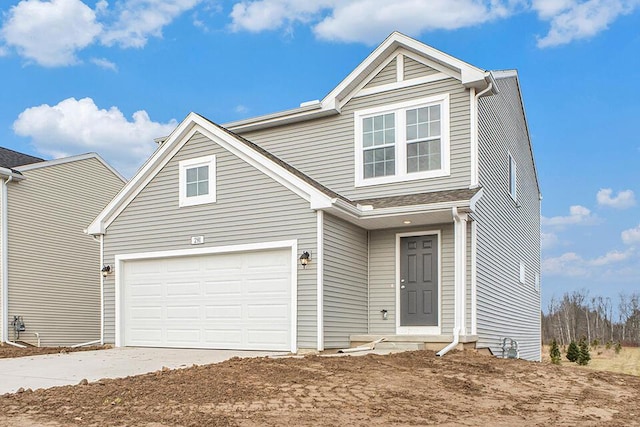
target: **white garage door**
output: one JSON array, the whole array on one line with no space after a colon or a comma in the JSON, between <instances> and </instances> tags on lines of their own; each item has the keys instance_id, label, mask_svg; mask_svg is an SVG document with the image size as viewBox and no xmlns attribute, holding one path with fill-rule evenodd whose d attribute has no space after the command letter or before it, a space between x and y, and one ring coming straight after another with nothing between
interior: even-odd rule
<instances>
[{"instance_id":1,"label":"white garage door","mask_svg":"<svg viewBox=\"0 0 640 427\"><path fill-rule=\"evenodd\" d=\"M260 350L291 350L291 261L290 248L264 251L125 261L123 265L123 345L130 346Z\"/></svg>"}]
</instances>

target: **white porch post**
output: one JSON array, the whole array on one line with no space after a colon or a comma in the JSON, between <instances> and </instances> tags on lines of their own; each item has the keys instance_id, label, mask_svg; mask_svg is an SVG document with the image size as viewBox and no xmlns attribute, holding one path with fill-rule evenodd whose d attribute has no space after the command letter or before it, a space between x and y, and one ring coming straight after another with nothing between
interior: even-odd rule
<instances>
[{"instance_id":1,"label":"white porch post","mask_svg":"<svg viewBox=\"0 0 640 427\"><path fill-rule=\"evenodd\" d=\"M468 214L459 214L455 208L454 209L454 276L454 330L458 330L461 335L466 335L466 260L467 225Z\"/></svg>"}]
</instances>

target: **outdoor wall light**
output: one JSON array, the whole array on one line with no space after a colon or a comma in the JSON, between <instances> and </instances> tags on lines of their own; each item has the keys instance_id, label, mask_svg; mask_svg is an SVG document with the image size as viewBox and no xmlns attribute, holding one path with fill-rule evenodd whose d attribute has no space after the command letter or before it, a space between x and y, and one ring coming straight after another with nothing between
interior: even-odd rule
<instances>
[{"instance_id":1,"label":"outdoor wall light","mask_svg":"<svg viewBox=\"0 0 640 427\"><path fill-rule=\"evenodd\" d=\"M388 320L388 311L386 309L382 309L381 312L383 321L384 320Z\"/></svg>"},{"instance_id":2,"label":"outdoor wall light","mask_svg":"<svg viewBox=\"0 0 640 427\"><path fill-rule=\"evenodd\" d=\"M304 250L299 258L299 259L302 266L304 269L308 265L311 260L311 256L309 252Z\"/></svg>"},{"instance_id":3,"label":"outdoor wall light","mask_svg":"<svg viewBox=\"0 0 640 427\"><path fill-rule=\"evenodd\" d=\"M107 277L112 271L112 269L110 265L104 265L102 269L101 268L101 273L103 277Z\"/></svg>"}]
</instances>

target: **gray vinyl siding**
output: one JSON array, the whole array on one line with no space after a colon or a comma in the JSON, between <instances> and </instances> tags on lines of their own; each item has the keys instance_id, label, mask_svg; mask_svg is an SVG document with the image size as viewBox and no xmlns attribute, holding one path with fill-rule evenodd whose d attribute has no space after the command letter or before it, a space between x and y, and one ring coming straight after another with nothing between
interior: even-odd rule
<instances>
[{"instance_id":1,"label":"gray vinyl siding","mask_svg":"<svg viewBox=\"0 0 640 427\"><path fill-rule=\"evenodd\" d=\"M365 88L369 88L378 86L386 84L395 83L397 79L397 62L394 58L390 63L385 66L374 78L363 87Z\"/></svg>"},{"instance_id":2,"label":"gray vinyl siding","mask_svg":"<svg viewBox=\"0 0 640 427\"><path fill-rule=\"evenodd\" d=\"M404 58L404 79L407 80L415 78L424 77L438 73L438 70L426 66L406 56Z\"/></svg>"},{"instance_id":3,"label":"gray vinyl siding","mask_svg":"<svg viewBox=\"0 0 640 427\"><path fill-rule=\"evenodd\" d=\"M470 129L469 92L456 79L447 79L441 81L354 98L343 107L341 114L257 131L242 133L245 137L266 149L331 189L351 199L377 197L462 188L468 187L470 180ZM354 111L437 95L444 93L450 93L450 106L451 172L450 176L355 188L354 151L355 147L354 126Z\"/></svg>"},{"instance_id":4,"label":"gray vinyl siding","mask_svg":"<svg viewBox=\"0 0 640 427\"><path fill-rule=\"evenodd\" d=\"M370 231L369 262L369 298L370 302L369 315L369 334L396 334L396 234L409 232L434 231L440 230L441 266L441 297L440 306L442 311L441 316L441 334L449 334L453 333L454 315L454 245L453 224L441 224L421 227ZM383 320L381 313L383 309L388 310L388 320Z\"/></svg>"},{"instance_id":5,"label":"gray vinyl siding","mask_svg":"<svg viewBox=\"0 0 640 427\"><path fill-rule=\"evenodd\" d=\"M540 360L540 294L535 288L535 275L540 272L540 202L526 128L516 80L512 78L498 79L499 95L481 98L479 106L479 180L484 189L484 195L477 204L476 214L478 247L477 260L477 314L479 347L489 347L497 354L501 354L501 341L503 337L515 338L520 344L521 357L533 360ZM517 203L509 196L508 159L509 152L514 156L517 166ZM519 262L524 261L526 268L526 284L521 284L519 280Z\"/></svg>"},{"instance_id":6,"label":"gray vinyl siding","mask_svg":"<svg viewBox=\"0 0 640 427\"><path fill-rule=\"evenodd\" d=\"M4 336L4 330L5 314L3 311L4 304L3 303L3 291L5 284L3 283L2 266L3 263L0 261L0 340L6 340L9 338ZM0 180L0 219L4 208L2 201L3 200L2 193L6 188ZM2 259L2 237L0 233L0 260ZM1 224L0 229L1 231Z\"/></svg>"},{"instance_id":7,"label":"gray vinyl siding","mask_svg":"<svg viewBox=\"0 0 640 427\"><path fill-rule=\"evenodd\" d=\"M105 236L105 263L113 265L115 255L120 254L187 249L194 248L190 244L190 236L204 236L205 244L197 247L213 247L298 239L298 248L316 252L316 213L309 208L309 203L204 136L196 134L166 165L107 229ZM208 155L216 155L216 193L217 199L216 203L178 208L178 165L179 161ZM297 328L299 348L316 348L317 342L316 282L317 264L312 262L306 269L298 268L298 299ZM105 282L105 342L113 343L115 339L114 275L110 275Z\"/></svg>"},{"instance_id":8,"label":"gray vinyl siding","mask_svg":"<svg viewBox=\"0 0 640 427\"><path fill-rule=\"evenodd\" d=\"M325 348L344 348L349 346L349 335L354 334L367 334L367 272L368 268L367 231L333 216L324 214L324 245L323 249L324 257L323 284L324 294L324 332Z\"/></svg>"},{"instance_id":9,"label":"gray vinyl siding","mask_svg":"<svg viewBox=\"0 0 640 427\"><path fill-rule=\"evenodd\" d=\"M23 172L26 179L18 183L9 183L8 206L9 318L23 316L27 332L20 335L20 340L33 344L37 343L34 333L39 332L42 346L67 346L100 339L100 244L82 232L86 227L125 184L96 158L90 158L40 168ZM8 337L15 339L11 329Z\"/></svg>"}]
</instances>

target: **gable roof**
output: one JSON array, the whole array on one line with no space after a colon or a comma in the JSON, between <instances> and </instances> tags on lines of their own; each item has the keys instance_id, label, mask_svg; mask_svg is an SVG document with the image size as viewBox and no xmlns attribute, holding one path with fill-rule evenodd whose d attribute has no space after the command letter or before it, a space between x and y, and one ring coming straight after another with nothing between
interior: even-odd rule
<instances>
[{"instance_id":1,"label":"gable roof","mask_svg":"<svg viewBox=\"0 0 640 427\"><path fill-rule=\"evenodd\" d=\"M96 152L87 153L78 155L55 159L47 161L43 160L39 162L17 167L15 169L20 172L38 169L79 161L90 159L94 158L105 166L110 171L124 183L126 180L120 173L111 166L100 156Z\"/></svg>"},{"instance_id":2,"label":"gable roof","mask_svg":"<svg viewBox=\"0 0 640 427\"><path fill-rule=\"evenodd\" d=\"M21 166L35 163L44 161L44 159L33 156L15 151L7 148L0 147L0 167L11 169Z\"/></svg>"},{"instance_id":3,"label":"gable roof","mask_svg":"<svg viewBox=\"0 0 640 427\"><path fill-rule=\"evenodd\" d=\"M85 231L89 234L96 235L104 234L107 228L187 142L196 133L200 133L308 201L311 209L326 210L355 222L378 215L378 209L384 209L384 215L401 215L404 209L413 210L417 208L422 209L425 205L442 210L453 206L472 207L475 199L481 194L481 189L465 189L372 199L353 201L328 188L276 156L252 142L213 122L196 113L190 113L178 126L152 156L94 220Z\"/></svg>"},{"instance_id":4,"label":"gable roof","mask_svg":"<svg viewBox=\"0 0 640 427\"><path fill-rule=\"evenodd\" d=\"M390 60L399 48L417 58L421 58L442 68L468 88L484 89L488 87L492 77L490 73L451 56L399 32L393 32L341 82L328 94L320 101L315 101L304 103L298 108L228 123L223 126L233 131L249 131L287 123L291 123L339 113L341 107L354 95L357 88L375 75L376 71Z\"/></svg>"}]
</instances>

